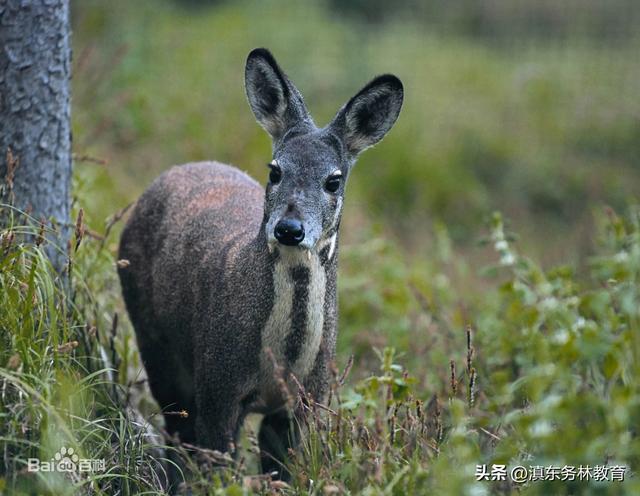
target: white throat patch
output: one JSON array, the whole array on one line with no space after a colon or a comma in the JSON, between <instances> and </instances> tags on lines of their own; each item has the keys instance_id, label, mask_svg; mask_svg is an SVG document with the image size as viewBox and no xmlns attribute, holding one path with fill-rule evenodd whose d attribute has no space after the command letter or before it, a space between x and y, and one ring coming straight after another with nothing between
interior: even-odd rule
<instances>
[{"instance_id":1,"label":"white throat patch","mask_svg":"<svg viewBox=\"0 0 640 496\"><path fill-rule=\"evenodd\" d=\"M314 365L321 344L324 322L324 307L326 288L326 275L317 252L297 249L279 249L279 257L275 262L273 275L274 297L272 309L262 333L261 376L262 388L267 397L271 397L275 382L273 376L273 365L271 357L265 352L270 348L278 364L293 373L299 381L303 382ZM302 342L299 353L293 363L288 363L286 355L287 339L293 330L292 313L295 304L306 304L306 313L305 326L302 332ZM294 302L295 288L292 271L296 267L305 267L308 271L308 282L306 302Z\"/></svg>"}]
</instances>

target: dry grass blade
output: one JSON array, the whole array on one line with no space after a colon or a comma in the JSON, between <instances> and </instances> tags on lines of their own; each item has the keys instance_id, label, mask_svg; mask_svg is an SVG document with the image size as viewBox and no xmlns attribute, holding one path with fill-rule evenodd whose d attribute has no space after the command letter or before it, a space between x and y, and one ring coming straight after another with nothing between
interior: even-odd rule
<instances>
[{"instance_id":1,"label":"dry grass blade","mask_svg":"<svg viewBox=\"0 0 640 496\"><path fill-rule=\"evenodd\" d=\"M84 217L84 210L80 207L76 221L75 228L75 243L74 252L77 251L81 243L85 233L85 226L83 221Z\"/></svg>"},{"instance_id":2,"label":"dry grass blade","mask_svg":"<svg viewBox=\"0 0 640 496\"><path fill-rule=\"evenodd\" d=\"M355 355L351 354L348 360L344 370L338 381L338 385L343 386L352 368L354 361L354 356Z\"/></svg>"},{"instance_id":3,"label":"dry grass blade","mask_svg":"<svg viewBox=\"0 0 640 496\"><path fill-rule=\"evenodd\" d=\"M456 371L454 359L450 360L450 385L452 393L452 396L455 396L457 392L457 388L458 382L456 376Z\"/></svg>"},{"instance_id":4,"label":"dry grass blade","mask_svg":"<svg viewBox=\"0 0 640 496\"><path fill-rule=\"evenodd\" d=\"M123 269L129 267L130 265L130 261L126 259L119 259L121 260L117 260L116 264L117 268Z\"/></svg>"},{"instance_id":5,"label":"dry grass blade","mask_svg":"<svg viewBox=\"0 0 640 496\"><path fill-rule=\"evenodd\" d=\"M103 248L107 238L108 238L113 228L126 214L129 210L136 202L131 202L123 208L117 212L108 220L106 225L102 243L101 244L101 248Z\"/></svg>"},{"instance_id":6,"label":"dry grass blade","mask_svg":"<svg viewBox=\"0 0 640 496\"><path fill-rule=\"evenodd\" d=\"M44 244L46 240L45 232L46 228L46 220L43 218L41 218L39 224L39 228L38 233L35 240L35 245L38 247Z\"/></svg>"},{"instance_id":7,"label":"dry grass blade","mask_svg":"<svg viewBox=\"0 0 640 496\"><path fill-rule=\"evenodd\" d=\"M181 418L187 418L189 417L189 413L185 410L182 410L178 411L167 411L163 412L164 415L177 416Z\"/></svg>"},{"instance_id":8,"label":"dry grass blade","mask_svg":"<svg viewBox=\"0 0 640 496\"><path fill-rule=\"evenodd\" d=\"M467 349L466 360L466 364L467 374L470 375L471 373L473 359L474 353L474 349L472 345L472 330L471 325L466 326Z\"/></svg>"},{"instance_id":9,"label":"dry grass blade","mask_svg":"<svg viewBox=\"0 0 640 496\"><path fill-rule=\"evenodd\" d=\"M20 164L19 158L14 156L12 151L10 147L7 149L6 158L7 172L6 170L5 181L11 194L14 185L15 173Z\"/></svg>"},{"instance_id":10,"label":"dry grass blade","mask_svg":"<svg viewBox=\"0 0 640 496\"><path fill-rule=\"evenodd\" d=\"M68 353L78 347L79 343L79 342L74 340L63 344L59 346L58 345L57 352L60 353Z\"/></svg>"},{"instance_id":11,"label":"dry grass blade","mask_svg":"<svg viewBox=\"0 0 640 496\"><path fill-rule=\"evenodd\" d=\"M476 369L472 367L471 371L468 389L468 397L469 407L473 407L475 402L476 392Z\"/></svg>"},{"instance_id":12,"label":"dry grass blade","mask_svg":"<svg viewBox=\"0 0 640 496\"><path fill-rule=\"evenodd\" d=\"M75 153L71 155L74 162L78 162L93 163L104 166L108 165L108 160L96 157L86 154L79 155Z\"/></svg>"},{"instance_id":13,"label":"dry grass blade","mask_svg":"<svg viewBox=\"0 0 640 496\"><path fill-rule=\"evenodd\" d=\"M285 368L278 364L277 360L271 348L266 348L265 352L271 361L273 365L273 371L274 377L282 395L286 399L286 403L289 409L293 408L295 404L295 400L291 393L284 377Z\"/></svg>"}]
</instances>

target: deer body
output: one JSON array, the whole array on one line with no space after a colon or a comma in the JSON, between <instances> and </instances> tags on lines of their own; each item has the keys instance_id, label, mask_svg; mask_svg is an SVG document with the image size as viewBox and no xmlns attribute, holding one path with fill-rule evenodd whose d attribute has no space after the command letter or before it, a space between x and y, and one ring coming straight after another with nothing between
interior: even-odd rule
<instances>
[{"instance_id":1,"label":"deer body","mask_svg":"<svg viewBox=\"0 0 640 496\"><path fill-rule=\"evenodd\" d=\"M152 393L164 411L187 410L189 418L165 415L167 430L187 442L226 452L235 441L244 417L252 412L265 414L259 436L264 471L279 470L288 448L295 444L287 401L296 379L315 400L322 401L328 388L328 368L335 355L337 312L336 292L338 236L345 182L358 153L382 138L396 119L402 102L402 85L394 76L382 76L371 82L340 110L332 123L319 130L306 111L302 97L266 50L258 49L249 54L245 75L248 100L258 120L274 140L270 179L266 189L238 169L215 162L193 163L175 167L161 175L140 198L122 235L119 257L130 260L129 267L119 269L125 302L135 330Z\"/></svg>"}]
</instances>

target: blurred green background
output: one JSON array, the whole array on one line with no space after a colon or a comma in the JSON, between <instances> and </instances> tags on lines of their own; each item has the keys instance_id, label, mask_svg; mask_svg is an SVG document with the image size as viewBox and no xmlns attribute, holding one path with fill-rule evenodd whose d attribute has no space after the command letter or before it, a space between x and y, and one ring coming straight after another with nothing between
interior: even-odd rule
<instances>
[{"instance_id":1,"label":"blurred green background","mask_svg":"<svg viewBox=\"0 0 640 496\"><path fill-rule=\"evenodd\" d=\"M423 257L433 249L434 225L445 225L457 251L471 257L488 213L498 208L513 222L531 252L546 265L571 257L578 265L591 250L592 207L605 203L620 210L640 186L640 41L640 4L630 0L513 1L505 0L447 2L443 0L386 2L381 0L271 1L153 0L119 1L81 0L72 3L74 38L73 124L75 153L107 159L104 169L78 162L79 176L95 185L95 213L103 217L136 198L155 176L173 164L212 159L235 164L264 182L270 153L269 138L255 122L244 96L243 67L246 54L257 45L269 48L300 89L319 125L327 122L337 109L375 74L395 72L406 85L405 105L396 126L382 144L362 156L349 185L343 243L354 243L380 233L398 241L410 256Z\"/></svg>"}]
</instances>

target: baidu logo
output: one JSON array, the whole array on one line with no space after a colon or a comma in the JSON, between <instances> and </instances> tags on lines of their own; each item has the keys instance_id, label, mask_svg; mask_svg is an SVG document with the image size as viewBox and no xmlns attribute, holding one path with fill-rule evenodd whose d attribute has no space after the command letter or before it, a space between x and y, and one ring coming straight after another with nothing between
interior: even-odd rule
<instances>
[{"instance_id":1,"label":"baidu logo","mask_svg":"<svg viewBox=\"0 0 640 496\"><path fill-rule=\"evenodd\" d=\"M27 468L28 472L65 472L69 473L92 472L105 471L105 459L88 459L80 458L73 448L62 447L54 456L50 461L42 461L37 458L29 458Z\"/></svg>"}]
</instances>

